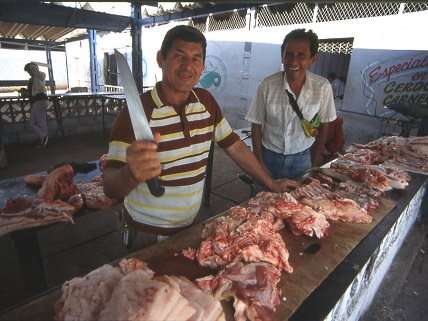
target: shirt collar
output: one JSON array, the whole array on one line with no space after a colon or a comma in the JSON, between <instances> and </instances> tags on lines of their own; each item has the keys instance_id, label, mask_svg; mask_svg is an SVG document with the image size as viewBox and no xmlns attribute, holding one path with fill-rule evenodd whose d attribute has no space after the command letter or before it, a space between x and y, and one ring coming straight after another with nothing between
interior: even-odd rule
<instances>
[{"instance_id":1,"label":"shirt collar","mask_svg":"<svg viewBox=\"0 0 428 321\"><path fill-rule=\"evenodd\" d=\"M151 91L151 96L155 104L156 109L157 108L160 108L167 105L161 100L161 99L159 94L161 90L160 88L161 84L161 82L157 82L156 84ZM188 99L185 105L187 105L190 103L200 102L199 101L199 99L193 89L192 89Z\"/></svg>"},{"instance_id":2,"label":"shirt collar","mask_svg":"<svg viewBox=\"0 0 428 321\"><path fill-rule=\"evenodd\" d=\"M165 105L162 101L159 96L158 91L160 87L160 82L158 82L153 88L151 91L151 96L155 104L155 107L158 108L159 108Z\"/></svg>"},{"instance_id":3,"label":"shirt collar","mask_svg":"<svg viewBox=\"0 0 428 321\"><path fill-rule=\"evenodd\" d=\"M312 90L312 88L311 75L309 71L306 71L306 78L300 93L299 97L303 95L307 92ZM290 92L296 97L296 96L290 87L286 77L286 73L284 71L282 74L283 84L283 86L284 90L288 90Z\"/></svg>"}]
</instances>

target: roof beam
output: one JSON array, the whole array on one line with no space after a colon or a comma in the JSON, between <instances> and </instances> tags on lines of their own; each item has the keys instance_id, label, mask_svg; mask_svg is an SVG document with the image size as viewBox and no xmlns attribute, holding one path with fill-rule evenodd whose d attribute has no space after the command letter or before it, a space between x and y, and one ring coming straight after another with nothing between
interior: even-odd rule
<instances>
[{"instance_id":1,"label":"roof beam","mask_svg":"<svg viewBox=\"0 0 428 321\"><path fill-rule=\"evenodd\" d=\"M131 23L131 18L129 17L98 12L62 6L50 4L32 2L25 4L15 3L6 3L0 5L0 21L24 23L29 24L55 26L78 28L86 28L100 30L119 32L125 29ZM25 10L22 9L25 5Z\"/></svg>"},{"instance_id":2,"label":"roof beam","mask_svg":"<svg viewBox=\"0 0 428 321\"><path fill-rule=\"evenodd\" d=\"M57 46L61 46L65 44L65 42L57 42L42 40L19 39L4 38L0 37L0 41L1 43L10 44L19 44L26 45L24 44L30 45L44 47L49 46L53 47Z\"/></svg>"},{"instance_id":3,"label":"roof beam","mask_svg":"<svg viewBox=\"0 0 428 321\"><path fill-rule=\"evenodd\" d=\"M165 23L174 20L178 20L198 16L203 16L208 15L211 13L227 12L236 9L241 9L253 7L254 3L249 2L247 3L240 3L242 2L234 3L220 2L215 5L207 5L206 7L191 9L183 8L183 11L170 13L160 16L154 16L149 18L145 18L141 20L141 25L151 25L159 23Z\"/></svg>"}]
</instances>

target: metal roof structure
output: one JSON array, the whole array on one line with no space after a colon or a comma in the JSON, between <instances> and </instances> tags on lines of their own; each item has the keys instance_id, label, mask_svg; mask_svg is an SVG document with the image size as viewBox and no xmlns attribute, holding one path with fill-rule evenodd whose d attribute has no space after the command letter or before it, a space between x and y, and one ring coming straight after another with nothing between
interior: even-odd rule
<instances>
[{"instance_id":1,"label":"metal roof structure","mask_svg":"<svg viewBox=\"0 0 428 321\"><path fill-rule=\"evenodd\" d=\"M91 80L91 88L96 91L96 62L95 44L96 30L105 31L120 32L129 27L134 28L133 17L124 16L95 11L88 5L83 8L75 8L44 2L40 0L1 0L0 5L0 48L9 49L17 49L42 50L46 51L49 80L52 94L55 90L52 66L51 51L65 51L65 43L78 40L88 39L90 44ZM17 81L5 80L0 82L1 86L16 85Z\"/></svg>"},{"instance_id":2,"label":"metal roof structure","mask_svg":"<svg viewBox=\"0 0 428 321\"><path fill-rule=\"evenodd\" d=\"M20 40L30 40L48 41L67 40L65 36L68 35L77 29L93 29L97 30L119 32L128 27L132 21L131 17L122 16L82 9L67 7L59 5L42 3L41 1L36 0L18 1L8 1L0 4L0 41L19 39Z\"/></svg>"},{"instance_id":3,"label":"metal roof structure","mask_svg":"<svg viewBox=\"0 0 428 321\"><path fill-rule=\"evenodd\" d=\"M10 22L6 22L0 21L0 35L2 38L17 39L42 40L55 41L64 36L75 30L77 28L66 27L35 25L23 23Z\"/></svg>"}]
</instances>

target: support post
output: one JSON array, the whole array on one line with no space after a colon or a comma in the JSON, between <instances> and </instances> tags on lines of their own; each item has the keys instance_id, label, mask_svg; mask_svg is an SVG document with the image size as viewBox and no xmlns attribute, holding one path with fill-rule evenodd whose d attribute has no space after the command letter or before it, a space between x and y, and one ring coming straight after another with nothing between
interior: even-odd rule
<instances>
[{"instance_id":1,"label":"support post","mask_svg":"<svg viewBox=\"0 0 428 321\"><path fill-rule=\"evenodd\" d=\"M87 29L88 35L89 44L90 58L90 66L91 88L91 92L98 92L98 76L97 67L96 46L96 30L92 29Z\"/></svg>"},{"instance_id":2,"label":"support post","mask_svg":"<svg viewBox=\"0 0 428 321\"><path fill-rule=\"evenodd\" d=\"M65 56L66 68L67 84L67 90L70 90L69 72L68 65L68 59L67 54L66 47L65 45L65 50L64 52Z\"/></svg>"},{"instance_id":3,"label":"support post","mask_svg":"<svg viewBox=\"0 0 428 321\"><path fill-rule=\"evenodd\" d=\"M53 96L55 93L55 86L53 73L52 64L51 51L51 47L52 46L48 45L45 47L46 53L47 64L48 70L48 75L50 86L50 91Z\"/></svg>"},{"instance_id":4,"label":"support post","mask_svg":"<svg viewBox=\"0 0 428 321\"><path fill-rule=\"evenodd\" d=\"M142 52L141 29L141 4L132 2L132 7L132 19L133 17L131 30L132 44L132 70L135 82L138 89L141 94L143 93L143 85L142 62Z\"/></svg>"}]
</instances>

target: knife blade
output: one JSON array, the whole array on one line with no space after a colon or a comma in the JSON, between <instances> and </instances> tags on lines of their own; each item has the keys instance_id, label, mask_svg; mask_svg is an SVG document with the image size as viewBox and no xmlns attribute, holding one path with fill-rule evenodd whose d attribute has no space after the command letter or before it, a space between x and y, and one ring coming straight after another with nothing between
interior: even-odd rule
<instances>
[{"instance_id":1,"label":"knife blade","mask_svg":"<svg viewBox=\"0 0 428 321\"><path fill-rule=\"evenodd\" d=\"M125 57L117 50L115 48L115 56L126 99L128 109L133 129L136 140L153 140L154 138L144 110L140 96L130 69ZM159 184L159 179L156 177L147 181L148 187L152 195L158 197L164 195L165 189Z\"/></svg>"}]
</instances>

